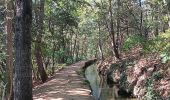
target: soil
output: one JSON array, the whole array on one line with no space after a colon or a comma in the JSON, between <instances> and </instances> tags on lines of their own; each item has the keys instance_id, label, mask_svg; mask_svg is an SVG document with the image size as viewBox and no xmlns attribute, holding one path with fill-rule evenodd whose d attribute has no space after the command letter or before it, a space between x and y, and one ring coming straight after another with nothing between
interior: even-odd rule
<instances>
[{"instance_id":1,"label":"soil","mask_svg":"<svg viewBox=\"0 0 170 100\"><path fill-rule=\"evenodd\" d=\"M34 87L33 92L33 99L36 100L93 100L92 94L91 96L90 94L91 90L87 84L85 84L85 77L84 79L83 75L78 75L77 72L81 70L85 63L85 61L82 61L75 64L68 66L60 71L56 72L55 73L54 77L52 79L45 83Z\"/></svg>"}]
</instances>

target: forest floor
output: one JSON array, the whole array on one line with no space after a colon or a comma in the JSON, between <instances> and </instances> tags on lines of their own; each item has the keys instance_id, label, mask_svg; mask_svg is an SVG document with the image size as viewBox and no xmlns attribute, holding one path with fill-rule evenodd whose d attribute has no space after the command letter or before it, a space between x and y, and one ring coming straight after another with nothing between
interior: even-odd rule
<instances>
[{"instance_id":1,"label":"forest floor","mask_svg":"<svg viewBox=\"0 0 170 100\"><path fill-rule=\"evenodd\" d=\"M85 84L85 77L84 79L83 75L78 75L78 73L81 69L83 65L84 67L85 61L81 61L81 62L76 63L72 65L68 66L60 71L57 71L52 79L45 83L34 87L33 92L33 99L36 100L93 100L92 94L91 96L90 94L91 90L87 84Z\"/></svg>"}]
</instances>

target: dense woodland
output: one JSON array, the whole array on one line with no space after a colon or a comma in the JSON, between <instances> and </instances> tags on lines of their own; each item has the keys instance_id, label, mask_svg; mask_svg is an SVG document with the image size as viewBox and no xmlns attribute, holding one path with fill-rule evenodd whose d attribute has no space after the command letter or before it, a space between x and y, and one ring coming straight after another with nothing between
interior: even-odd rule
<instances>
[{"instance_id":1,"label":"dense woodland","mask_svg":"<svg viewBox=\"0 0 170 100\"><path fill-rule=\"evenodd\" d=\"M130 90L134 97L141 98L148 100L170 100L170 28L170 0L31 0L1 0L0 3L0 84L0 97L4 100L10 99L21 100L32 100L32 91L33 83L39 82L41 84L47 81L47 79L53 76L55 70L60 70L65 66L83 60L94 58L98 58L99 67L98 70L102 76L108 76L111 66L117 64L118 68L114 66L112 72L117 72L113 74L119 74L120 78L115 77L110 80L117 82L118 79L121 87L126 89L130 87ZM123 64L133 60L133 66L125 64ZM142 82L146 80L139 80L140 76L147 80L147 82ZM134 81L129 83L128 79Z\"/></svg>"}]
</instances>

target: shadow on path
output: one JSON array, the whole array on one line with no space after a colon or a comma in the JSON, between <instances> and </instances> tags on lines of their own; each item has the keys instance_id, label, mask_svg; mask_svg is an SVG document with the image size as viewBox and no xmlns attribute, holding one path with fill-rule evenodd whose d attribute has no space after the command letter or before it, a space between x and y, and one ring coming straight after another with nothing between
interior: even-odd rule
<instances>
[{"instance_id":1,"label":"shadow on path","mask_svg":"<svg viewBox=\"0 0 170 100\"><path fill-rule=\"evenodd\" d=\"M54 78L49 81L43 84L38 86L33 89L33 99L36 100L93 100L93 98L90 94L90 90L88 86L82 82L85 80L83 76L77 75L77 71L79 71L85 63L85 61L82 61L75 64L68 66L62 70L60 71L55 73Z\"/></svg>"}]
</instances>

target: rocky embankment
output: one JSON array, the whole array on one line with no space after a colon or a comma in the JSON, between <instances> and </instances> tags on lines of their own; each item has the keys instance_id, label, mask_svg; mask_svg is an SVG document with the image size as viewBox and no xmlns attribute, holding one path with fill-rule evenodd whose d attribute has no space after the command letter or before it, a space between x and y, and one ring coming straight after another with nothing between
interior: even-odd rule
<instances>
[{"instance_id":1,"label":"rocky embankment","mask_svg":"<svg viewBox=\"0 0 170 100\"><path fill-rule=\"evenodd\" d=\"M120 61L114 61L110 58L105 60L99 63L98 70L101 76L106 77L106 80L109 86L111 87L115 86L119 89L118 94L123 96L136 97L142 99L147 98L151 98L155 100L170 100L170 68L167 66L170 66L170 63L163 64L161 63L161 59L155 59L151 56L143 57L140 56L140 52L139 55L135 57L136 56L127 57Z\"/></svg>"}]
</instances>

